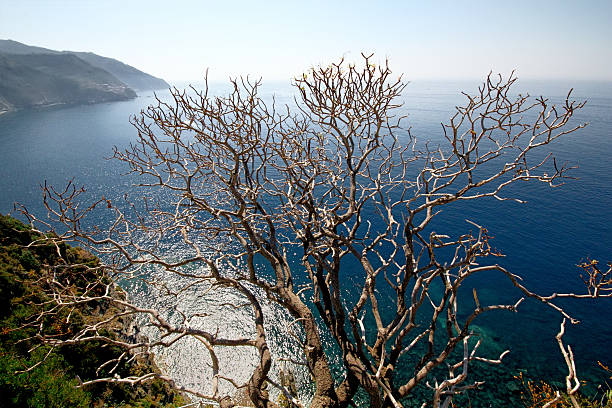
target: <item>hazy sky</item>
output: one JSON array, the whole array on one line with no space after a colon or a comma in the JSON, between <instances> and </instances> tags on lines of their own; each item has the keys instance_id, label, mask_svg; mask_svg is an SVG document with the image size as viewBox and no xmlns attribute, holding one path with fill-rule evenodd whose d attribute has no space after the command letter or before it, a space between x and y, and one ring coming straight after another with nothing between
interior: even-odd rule
<instances>
[{"instance_id":1,"label":"hazy sky","mask_svg":"<svg viewBox=\"0 0 612 408\"><path fill-rule=\"evenodd\" d=\"M519 0L493 1L263 1L100 0L90 1L0 0L0 37L49 48L93 52L118 59L152 74L171 80L198 80L209 67L211 79L226 79L229 75L252 74L270 80L289 80L314 65L329 63L343 56L357 60L361 51L374 52L381 59L388 57L395 73L403 72L406 79L429 78L481 78L491 70L506 74L516 68L519 78L539 78L612 79L612 1Z\"/></svg>"}]
</instances>

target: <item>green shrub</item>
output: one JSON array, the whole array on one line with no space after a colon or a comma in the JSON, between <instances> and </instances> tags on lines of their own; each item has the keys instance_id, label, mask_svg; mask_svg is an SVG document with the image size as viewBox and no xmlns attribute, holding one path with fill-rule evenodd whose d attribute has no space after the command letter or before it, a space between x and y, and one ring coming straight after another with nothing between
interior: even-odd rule
<instances>
[{"instance_id":1,"label":"green shrub","mask_svg":"<svg viewBox=\"0 0 612 408\"><path fill-rule=\"evenodd\" d=\"M45 266L60 266L56 245L45 243L42 236L35 233L27 226L12 218L0 214L0 396L1 406L6 408L21 407L38 408L101 407L148 408L171 407L184 403L184 399L161 380L155 380L135 387L101 383L79 389L77 377L86 379L95 377L97 368L104 362L119 355L122 351L115 347L102 347L102 343L96 342L61 347L49 352L48 346L37 344L31 337L38 329L29 323L31 318L41 311L39 304L46 300L44 281L39 279L45 271ZM69 280L77 292L87 284L101 278L98 258L79 248L74 248L62 243L59 247L62 255L70 262L79 266L56 270L58 279ZM48 317L42 323L57 334L80 331L84 323L97 319L110 307L109 302L98 302L71 313L70 322L66 323L66 313ZM120 374L129 375L154 369L151 362L140 361L121 368ZM20 372L42 360L44 361L27 372ZM109 283L110 279L102 275L103 283ZM35 245L24 248L35 240Z\"/></svg>"}]
</instances>

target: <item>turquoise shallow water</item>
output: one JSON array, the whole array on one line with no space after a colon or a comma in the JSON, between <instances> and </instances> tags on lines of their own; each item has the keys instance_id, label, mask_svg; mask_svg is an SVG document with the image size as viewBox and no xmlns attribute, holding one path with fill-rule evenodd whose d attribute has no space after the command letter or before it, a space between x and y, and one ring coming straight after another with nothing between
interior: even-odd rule
<instances>
[{"instance_id":1,"label":"turquoise shallow water","mask_svg":"<svg viewBox=\"0 0 612 408\"><path fill-rule=\"evenodd\" d=\"M555 289L577 291L580 283L575 265L588 257L605 261L612 260L612 111L612 83L579 82L571 83L521 81L518 88L557 99L564 97L568 89L574 86L576 99L588 99L587 107L575 117L575 123L590 122L588 127L561 140L551 148L559 162L568 162L578 166L573 175L578 178L556 189L530 184L521 186L515 190L519 197L528 201L527 205L491 200L468 206L455 206L445 211L440 218L437 230L461 231L466 217L487 227L495 237L494 244L506 254L501 263L523 277L529 287L545 295ZM129 181L120 175L125 169L118 163L106 160L114 145L123 146L136 136L128 117L152 102L152 94L144 94L133 101L20 112L0 115L0 213L11 212L15 201L23 203L31 211L42 213L40 186L46 179L50 184L61 185L72 179L78 184L86 184L91 197L119 197L131 189ZM532 302L525 302L519 314L493 314L477 321L490 353L511 348L505 368L493 368L479 375L497 385L484 393L482 398L510 398L514 389L504 384L512 378L506 373L525 369L532 376L562 382L564 370L554 337L560 321L557 315ZM595 364L599 359L612 365L612 302L567 302L568 309L583 322L578 326L569 328L566 339L576 352L579 375L592 384L605 378ZM453 107L464 102L459 90L475 89L476 82L417 82L408 85L405 92L406 110L413 135L420 139L441 140L440 122L447 120ZM518 295L501 277L491 276L477 283L481 302L512 301ZM275 93L280 101L289 100L290 89L272 83L263 89L267 94Z\"/></svg>"}]
</instances>

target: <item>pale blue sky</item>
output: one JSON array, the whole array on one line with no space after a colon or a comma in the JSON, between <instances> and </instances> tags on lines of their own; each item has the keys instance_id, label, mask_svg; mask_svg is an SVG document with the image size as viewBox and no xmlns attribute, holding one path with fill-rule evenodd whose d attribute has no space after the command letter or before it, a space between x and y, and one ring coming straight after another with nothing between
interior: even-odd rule
<instances>
[{"instance_id":1,"label":"pale blue sky","mask_svg":"<svg viewBox=\"0 0 612 408\"><path fill-rule=\"evenodd\" d=\"M403 73L406 79L437 78L457 79L482 77L491 70L506 74L516 68L519 78L582 79L612 79L612 1L519 0L515 1L291 1L238 1L78 0L68 1L0 0L0 38L51 48L93 52L118 59L145 71L170 80L199 80L207 67L213 80L241 74L261 76L268 80L288 80L314 65L329 63L344 55L347 59L357 59L361 51L374 52L379 59L389 58L394 72Z\"/></svg>"}]
</instances>

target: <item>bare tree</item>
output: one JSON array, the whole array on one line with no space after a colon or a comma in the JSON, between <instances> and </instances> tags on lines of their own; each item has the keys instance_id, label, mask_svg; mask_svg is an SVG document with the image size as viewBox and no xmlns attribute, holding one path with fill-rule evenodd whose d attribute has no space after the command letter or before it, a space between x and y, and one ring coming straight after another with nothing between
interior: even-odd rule
<instances>
[{"instance_id":1,"label":"bare tree","mask_svg":"<svg viewBox=\"0 0 612 408\"><path fill-rule=\"evenodd\" d=\"M129 205L112 203L105 198L84 207L74 185L61 192L45 186L45 202L53 222L63 225L54 239L75 242L100 256L108 274L116 280L139 276L149 285L177 297L189 290L230 290L238 296L227 310L247 308L251 336L225 336L223 329L205 330L192 322L206 318L206 313L177 309L173 320L160 311L111 295L114 282L96 282L77 295L51 272L48 277L55 305L47 313L101 299L117 304L123 311L105 323L125 315L145 315L160 334L154 338L117 339L104 333L100 322L64 339L39 336L52 345L101 339L127 349L124 358L193 338L209 351L211 371L209 392L189 388L194 395L221 401L220 381L245 390L255 407L274 407L266 387L277 387L295 406L306 406L285 383L272 375L273 356L268 345L269 331L278 322L267 320L263 310L268 303L279 305L292 319L287 331L299 345L301 353L291 360L306 367L313 383L310 407L347 407L359 392L368 396L370 406L400 406L421 383L431 387L433 407L448 407L455 395L482 385L469 377L473 361L499 365L508 351L496 356L481 356L470 325L479 315L497 310L516 311L525 296L536 299L575 322L554 300L561 297L612 296L610 279L587 279L588 294L536 294L523 285L519 277L496 263L486 228L469 221L463 234L453 237L435 231L439 209L455 202L488 198L521 201L507 193L507 186L533 180L555 186L563 182L568 169L540 151L555 140L584 126L570 126L570 118L585 104L566 99L561 106L551 106L547 99L512 94L513 75L506 79L490 75L474 95L465 94L466 102L443 127L443 144L419 144L403 125L400 97L405 85L386 65L376 67L366 55L361 66L341 62L312 70L295 80L297 98L292 106L279 106L258 96L260 81L232 80L233 90L225 97L211 97L208 90L173 91L170 103L160 100L132 120L139 139L125 151L115 150L115 158L128 164L144 197ZM511 304L481 304L475 289L465 297L468 276L501 272L524 296ZM219 349L245 346L257 351L245 384L220 372ZM112 214L113 224L103 230L93 227L86 217L99 211ZM84 381L139 382L155 376L172 380L160 374L150 373L138 378L103 377ZM152 277L155 269L180 278L178 286ZM334 376L329 353L337 353L341 377ZM187 250L181 253L162 249L168 241ZM448 370L441 382L433 374L442 368ZM325 345L321 336L333 338L333 346Z\"/></svg>"}]
</instances>

